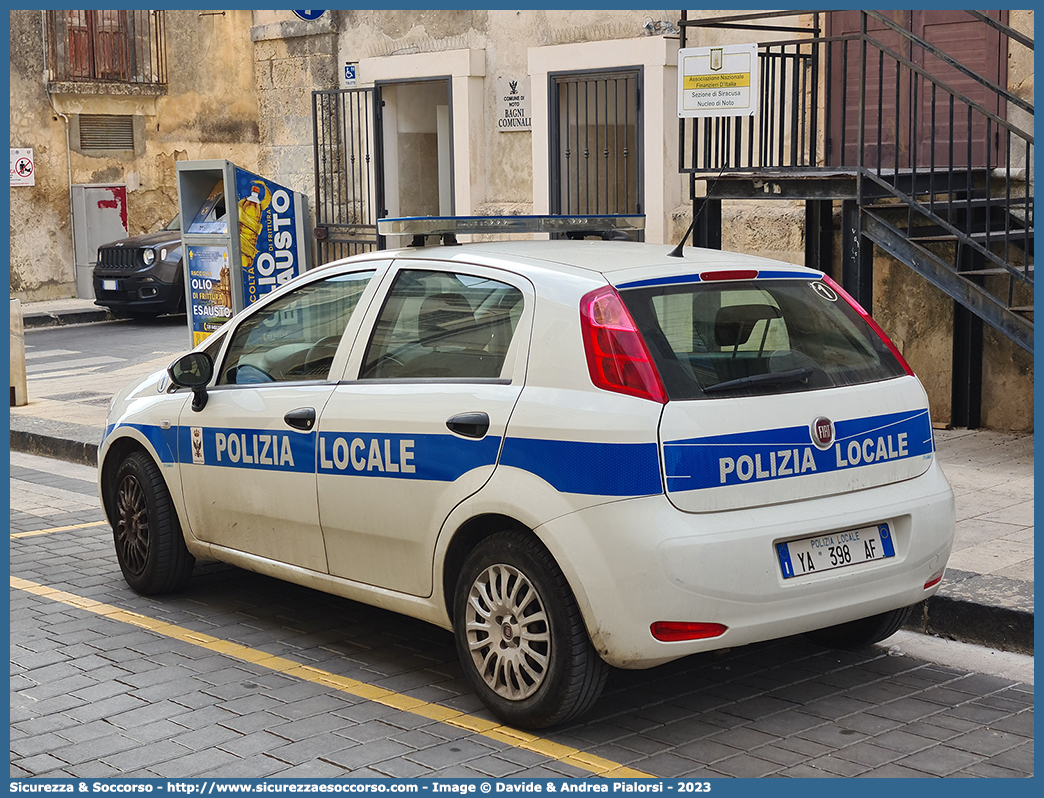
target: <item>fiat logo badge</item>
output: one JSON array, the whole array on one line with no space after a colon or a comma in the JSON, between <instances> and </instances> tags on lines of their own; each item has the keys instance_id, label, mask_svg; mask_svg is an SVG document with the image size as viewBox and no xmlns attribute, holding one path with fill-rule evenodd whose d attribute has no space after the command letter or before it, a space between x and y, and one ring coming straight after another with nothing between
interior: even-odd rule
<instances>
[{"instance_id":1,"label":"fiat logo badge","mask_svg":"<svg viewBox=\"0 0 1044 798\"><path fill-rule=\"evenodd\" d=\"M811 429L811 438L815 446L821 450L826 450L833 444L835 433L833 421L825 417L818 417L812 422Z\"/></svg>"},{"instance_id":2,"label":"fiat logo badge","mask_svg":"<svg viewBox=\"0 0 1044 798\"><path fill-rule=\"evenodd\" d=\"M504 623L502 629L502 633L505 640L510 642L513 638L513 629L509 623Z\"/></svg>"}]
</instances>

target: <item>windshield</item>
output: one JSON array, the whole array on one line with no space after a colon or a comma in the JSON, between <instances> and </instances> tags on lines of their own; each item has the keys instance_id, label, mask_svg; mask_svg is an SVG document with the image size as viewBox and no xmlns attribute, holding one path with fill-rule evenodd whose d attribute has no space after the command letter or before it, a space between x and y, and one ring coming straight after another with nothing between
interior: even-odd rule
<instances>
[{"instance_id":1,"label":"windshield","mask_svg":"<svg viewBox=\"0 0 1044 798\"><path fill-rule=\"evenodd\" d=\"M781 279L694 283L625 290L619 292L646 341L670 399L677 400L813 390L883 380L906 374L885 343L848 303L821 281Z\"/></svg>"},{"instance_id":2,"label":"windshield","mask_svg":"<svg viewBox=\"0 0 1044 798\"><path fill-rule=\"evenodd\" d=\"M180 214L177 214L167 225L162 229L168 231L181 231Z\"/></svg>"}]
</instances>

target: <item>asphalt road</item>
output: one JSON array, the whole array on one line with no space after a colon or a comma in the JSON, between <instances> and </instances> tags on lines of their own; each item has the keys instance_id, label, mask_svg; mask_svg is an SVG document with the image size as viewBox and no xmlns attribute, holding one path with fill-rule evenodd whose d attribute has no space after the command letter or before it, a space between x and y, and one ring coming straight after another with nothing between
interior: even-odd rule
<instances>
[{"instance_id":1,"label":"asphalt road","mask_svg":"<svg viewBox=\"0 0 1044 798\"><path fill-rule=\"evenodd\" d=\"M29 328L25 332L27 372L31 379L38 379L77 366L84 374L96 369L110 370L117 363L128 365L146 361L159 352L175 353L192 349L191 338L184 314L147 320L117 320L84 324Z\"/></svg>"},{"instance_id":2,"label":"asphalt road","mask_svg":"<svg viewBox=\"0 0 1044 798\"><path fill-rule=\"evenodd\" d=\"M567 777L649 775L664 777L1026 777L1034 774L1032 659L930 643L908 634L856 653L825 650L795 638L693 657L648 671L613 671L604 695L591 713L579 721L534 737L501 727L484 711L462 677L450 634L423 623L223 565L199 564L184 593L147 599L133 593L122 580L98 504L94 469L14 452L11 458L11 775L59 777Z\"/></svg>"}]
</instances>

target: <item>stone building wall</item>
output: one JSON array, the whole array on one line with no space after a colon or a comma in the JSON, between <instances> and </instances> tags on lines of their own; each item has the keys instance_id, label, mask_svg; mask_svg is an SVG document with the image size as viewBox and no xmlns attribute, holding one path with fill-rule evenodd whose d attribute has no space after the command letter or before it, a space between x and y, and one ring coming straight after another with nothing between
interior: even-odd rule
<instances>
[{"instance_id":1,"label":"stone building wall","mask_svg":"<svg viewBox=\"0 0 1044 798\"><path fill-rule=\"evenodd\" d=\"M123 184L128 188L128 233L133 235L157 229L177 213L175 161L225 158L253 171L257 169L259 117L249 36L251 11L166 11L167 93L146 95L125 86L107 87L98 94L99 83L73 91L64 83L61 93L48 94L42 11L11 11L11 147L33 147L36 170L36 186L11 188L11 296L27 301L76 296L70 200L70 184ZM135 119L136 148L132 151L84 153L75 146L78 114L132 115Z\"/></svg>"}]
</instances>

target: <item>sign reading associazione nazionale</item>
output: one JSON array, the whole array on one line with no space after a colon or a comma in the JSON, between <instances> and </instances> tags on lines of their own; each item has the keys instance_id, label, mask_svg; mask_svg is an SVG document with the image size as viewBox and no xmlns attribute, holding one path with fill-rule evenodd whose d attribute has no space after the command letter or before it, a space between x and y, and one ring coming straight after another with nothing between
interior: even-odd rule
<instances>
[{"instance_id":1,"label":"sign reading associazione nazionale","mask_svg":"<svg viewBox=\"0 0 1044 798\"><path fill-rule=\"evenodd\" d=\"M678 117L754 116L757 112L758 96L758 44L742 44L711 47L686 48L679 51L679 88Z\"/></svg>"}]
</instances>

